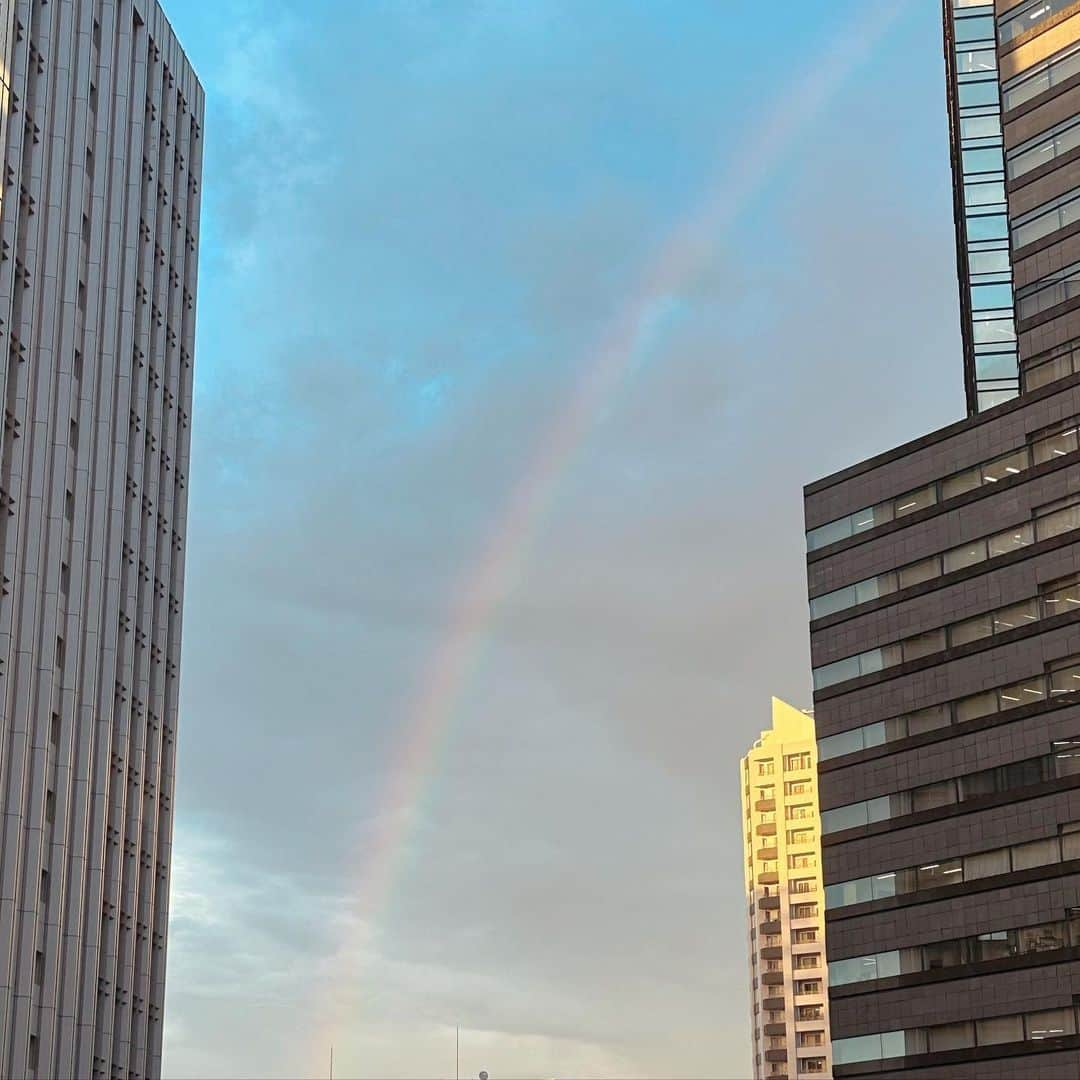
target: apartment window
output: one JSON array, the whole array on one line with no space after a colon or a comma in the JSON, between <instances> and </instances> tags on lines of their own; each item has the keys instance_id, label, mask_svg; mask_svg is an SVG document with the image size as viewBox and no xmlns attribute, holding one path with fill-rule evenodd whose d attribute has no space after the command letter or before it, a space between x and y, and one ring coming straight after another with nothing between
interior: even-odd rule
<instances>
[{"instance_id":1,"label":"apartment window","mask_svg":"<svg viewBox=\"0 0 1080 1080\"><path fill-rule=\"evenodd\" d=\"M805 846L813 844L816 840L816 833L811 829L800 829L798 830L789 830L787 834L787 841L790 846Z\"/></svg>"},{"instance_id":2,"label":"apartment window","mask_svg":"<svg viewBox=\"0 0 1080 1080\"><path fill-rule=\"evenodd\" d=\"M821 961L820 954L816 953L808 953L795 955L795 968L799 970L815 969L821 966Z\"/></svg>"},{"instance_id":3,"label":"apartment window","mask_svg":"<svg viewBox=\"0 0 1080 1080\"><path fill-rule=\"evenodd\" d=\"M790 797L809 793L812 789L811 782L804 780L785 782L785 795ZM791 766L791 768L799 768L804 767L809 768L809 763L805 766ZM807 759L810 755L806 755Z\"/></svg>"},{"instance_id":4,"label":"apartment window","mask_svg":"<svg viewBox=\"0 0 1080 1080\"><path fill-rule=\"evenodd\" d=\"M1015 179L1044 165L1080 146L1080 119L1072 117L1018 146L1009 152L1006 157L1006 168L1009 179Z\"/></svg>"},{"instance_id":5,"label":"apartment window","mask_svg":"<svg viewBox=\"0 0 1080 1080\"><path fill-rule=\"evenodd\" d=\"M796 981L795 990L796 995L817 995L823 992L822 980L816 979L810 980Z\"/></svg>"},{"instance_id":6,"label":"apartment window","mask_svg":"<svg viewBox=\"0 0 1080 1080\"><path fill-rule=\"evenodd\" d=\"M824 1032L816 1031L818 1032L799 1032L797 1038L797 1045L800 1047L820 1047L824 1045Z\"/></svg>"},{"instance_id":7,"label":"apartment window","mask_svg":"<svg viewBox=\"0 0 1080 1080\"><path fill-rule=\"evenodd\" d=\"M811 869L817 867L817 860L816 855L810 854L788 855L788 869Z\"/></svg>"},{"instance_id":8,"label":"apartment window","mask_svg":"<svg viewBox=\"0 0 1080 1080\"><path fill-rule=\"evenodd\" d=\"M810 752L795 753L797 754L786 755L784 759L784 767L785 771L793 771L808 770L811 766L811 756Z\"/></svg>"},{"instance_id":9,"label":"apartment window","mask_svg":"<svg viewBox=\"0 0 1080 1080\"><path fill-rule=\"evenodd\" d=\"M815 815L811 804L798 804L800 805L787 806L785 810L785 815L788 820L802 820L813 819Z\"/></svg>"},{"instance_id":10,"label":"apartment window","mask_svg":"<svg viewBox=\"0 0 1080 1080\"><path fill-rule=\"evenodd\" d=\"M794 944L807 944L814 943L818 940L817 929L796 929L793 935Z\"/></svg>"},{"instance_id":11,"label":"apartment window","mask_svg":"<svg viewBox=\"0 0 1080 1080\"><path fill-rule=\"evenodd\" d=\"M806 878L804 879L793 879L790 884L790 892L794 894L809 893L816 891L817 886L814 878Z\"/></svg>"},{"instance_id":12,"label":"apartment window","mask_svg":"<svg viewBox=\"0 0 1080 1080\"><path fill-rule=\"evenodd\" d=\"M818 914L818 905L815 903L801 903L791 905L790 914L792 919L801 919L816 918ZM1080 841L1080 833L1078 833L1078 841Z\"/></svg>"},{"instance_id":13,"label":"apartment window","mask_svg":"<svg viewBox=\"0 0 1080 1080\"><path fill-rule=\"evenodd\" d=\"M799 1021L816 1021L824 1019L824 1013L823 1006L819 1005L801 1005L796 1007L796 1019Z\"/></svg>"},{"instance_id":14,"label":"apartment window","mask_svg":"<svg viewBox=\"0 0 1080 1080\"><path fill-rule=\"evenodd\" d=\"M799 1072L809 1074L820 1074L826 1072L826 1059L821 1057L813 1057L799 1059Z\"/></svg>"},{"instance_id":15,"label":"apartment window","mask_svg":"<svg viewBox=\"0 0 1080 1080\"><path fill-rule=\"evenodd\" d=\"M757 776L769 776L774 774L774 762L770 760L768 761L759 761L757 767Z\"/></svg>"}]
</instances>

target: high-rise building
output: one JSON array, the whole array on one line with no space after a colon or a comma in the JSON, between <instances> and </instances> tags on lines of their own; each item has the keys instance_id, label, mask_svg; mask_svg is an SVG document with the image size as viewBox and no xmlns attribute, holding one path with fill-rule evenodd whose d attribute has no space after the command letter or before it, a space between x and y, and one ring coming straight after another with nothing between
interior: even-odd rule
<instances>
[{"instance_id":1,"label":"high-rise building","mask_svg":"<svg viewBox=\"0 0 1080 1080\"><path fill-rule=\"evenodd\" d=\"M155 0L3 0L0 4L0 335L0 391L4 405L0 468L0 1073L5 1077L154 1077L160 1074L189 450L204 92Z\"/></svg>"},{"instance_id":2,"label":"high-rise building","mask_svg":"<svg viewBox=\"0 0 1080 1080\"><path fill-rule=\"evenodd\" d=\"M1072 0L1025 0L1017 3L962 0L943 0L947 77L966 389L970 414L982 410L1076 370L1080 333L1080 82L1080 12Z\"/></svg>"},{"instance_id":3,"label":"high-rise building","mask_svg":"<svg viewBox=\"0 0 1080 1080\"><path fill-rule=\"evenodd\" d=\"M944 14L969 417L807 486L805 502L834 1075L840 1077L1062 1078L1080 1076L1080 370L1080 5L1057 0L986 3L946 0Z\"/></svg>"},{"instance_id":4,"label":"high-rise building","mask_svg":"<svg viewBox=\"0 0 1080 1080\"><path fill-rule=\"evenodd\" d=\"M740 774L744 824L744 871L748 901L752 1017L755 1080L784 1080L806 1075L831 1076L824 940L823 896L820 865L820 836L816 773L817 755L813 717L773 698L772 723L741 761Z\"/></svg>"}]
</instances>

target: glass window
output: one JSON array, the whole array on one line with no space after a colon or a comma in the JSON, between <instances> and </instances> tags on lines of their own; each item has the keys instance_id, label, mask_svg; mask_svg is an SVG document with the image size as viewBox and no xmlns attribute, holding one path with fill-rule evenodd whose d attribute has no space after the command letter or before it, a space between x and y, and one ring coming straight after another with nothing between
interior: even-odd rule
<instances>
[{"instance_id":1,"label":"glass window","mask_svg":"<svg viewBox=\"0 0 1080 1080\"><path fill-rule=\"evenodd\" d=\"M816 619L853 606L857 603L855 586L853 585L810 599L810 605L811 617Z\"/></svg>"},{"instance_id":2,"label":"glass window","mask_svg":"<svg viewBox=\"0 0 1080 1080\"><path fill-rule=\"evenodd\" d=\"M883 1034L872 1034L863 1036L832 1040L833 1059L834 1065L841 1065L883 1059ZM903 1040L904 1032L887 1033L898 1037Z\"/></svg>"},{"instance_id":3,"label":"glass window","mask_svg":"<svg viewBox=\"0 0 1080 1080\"><path fill-rule=\"evenodd\" d=\"M821 739L818 743L819 758L823 760L856 752L865 748L867 744L865 741L867 728L857 728L850 731L841 733ZM884 725L879 723L867 726L881 729L882 736ZM884 741L882 737L878 742Z\"/></svg>"},{"instance_id":4,"label":"glass window","mask_svg":"<svg viewBox=\"0 0 1080 1080\"><path fill-rule=\"evenodd\" d=\"M994 634L1000 634L1038 620L1039 616L1039 608L1038 603L1034 598L999 610L993 614Z\"/></svg>"},{"instance_id":5,"label":"glass window","mask_svg":"<svg viewBox=\"0 0 1080 1080\"><path fill-rule=\"evenodd\" d=\"M835 832L868 824L867 805L864 801L836 808L822 811L821 815L822 829L823 834Z\"/></svg>"},{"instance_id":6,"label":"glass window","mask_svg":"<svg viewBox=\"0 0 1080 1080\"><path fill-rule=\"evenodd\" d=\"M965 856L963 860L963 879L967 881L1008 873L1011 868L1009 848L1002 848L991 851Z\"/></svg>"},{"instance_id":7,"label":"glass window","mask_svg":"<svg viewBox=\"0 0 1080 1080\"><path fill-rule=\"evenodd\" d=\"M987 557L987 544L985 540L980 540L944 553L944 571L947 573L985 561Z\"/></svg>"},{"instance_id":8,"label":"glass window","mask_svg":"<svg viewBox=\"0 0 1080 1080\"><path fill-rule=\"evenodd\" d=\"M833 986L869 981L900 974L899 952L893 951L884 953L831 962L829 964L829 983Z\"/></svg>"},{"instance_id":9,"label":"glass window","mask_svg":"<svg viewBox=\"0 0 1080 1080\"><path fill-rule=\"evenodd\" d=\"M1080 691L1080 664L1073 663L1050 672L1051 695L1056 695Z\"/></svg>"},{"instance_id":10,"label":"glass window","mask_svg":"<svg viewBox=\"0 0 1080 1080\"><path fill-rule=\"evenodd\" d=\"M1039 464L1057 457L1076 451L1078 447L1078 430L1075 426L1053 435L1041 438L1033 444L1034 458L1035 463Z\"/></svg>"},{"instance_id":11,"label":"glass window","mask_svg":"<svg viewBox=\"0 0 1080 1080\"><path fill-rule=\"evenodd\" d=\"M1017 944L1015 935L1007 931L1002 931L979 935L973 945L972 950L972 961L981 962L1002 959L1017 955Z\"/></svg>"},{"instance_id":12,"label":"glass window","mask_svg":"<svg viewBox=\"0 0 1080 1080\"><path fill-rule=\"evenodd\" d=\"M1071 0L1028 0L1028 2L1010 12L1000 23L1000 41L1004 44L1024 33L1057 12L1068 6Z\"/></svg>"},{"instance_id":13,"label":"glass window","mask_svg":"<svg viewBox=\"0 0 1080 1080\"><path fill-rule=\"evenodd\" d=\"M916 884L918 890L956 883L963 880L963 868L960 858L925 864L917 868L917 879Z\"/></svg>"},{"instance_id":14,"label":"glass window","mask_svg":"<svg viewBox=\"0 0 1080 1080\"><path fill-rule=\"evenodd\" d=\"M1053 775L1057 777L1071 776L1080 773L1080 739L1056 740L1052 745L1053 764L1054 770Z\"/></svg>"},{"instance_id":15,"label":"glass window","mask_svg":"<svg viewBox=\"0 0 1080 1080\"><path fill-rule=\"evenodd\" d=\"M1045 699L1045 679L1040 676L1003 688L1000 692L1002 709L1014 708Z\"/></svg>"},{"instance_id":16,"label":"glass window","mask_svg":"<svg viewBox=\"0 0 1080 1080\"><path fill-rule=\"evenodd\" d=\"M1034 528L1031 523L1025 523L997 534L988 540L988 552L990 558L1024 548L1034 543Z\"/></svg>"},{"instance_id":17,"label":"glass window","mask_svg":"<svg viewBox=\"0 0 1080 1080\"><path fill-rule=\"evenodd\" d=\"M941 572L941 561L937 556L901 568L898 572L899 585L902 590L940 576Z\"/></svg>"},{"instance_id":18,"label":"glass window","mask_svg":"<svg viewBox=\"0 0 1080 1080\"><path fill-rule=\"evenodd\" d=\"M1070 823L1062 827L1062 852L1064 860L1080 859L1080 823Z\"/></svg>"},{"instance_id":19,"label":"glass window","mask_svg":"<svg viewBox=\"0 0 1080 1080\"><path fill-rule=\"evenodd\" d=\"M998 101L998 88L997 79L980 81L960 83L958 87L958 101L961 108L991 105L996 105Z\"/></svg>"},{"instance_id":20,"label":"glass window","mask_svg":"<svg viewBox=\"0 0 1080 1080\"><path fill-rule=\"evenodd\" d=\"M827 910L871 901L874 897L870 878L862 878L844 882L827 885L825 889L825 901Z\"/></svg>"},{"instance_id":21,"label":"glass window","mask_svg":"<svg viewBox=\"0 0 1080 1080\"><path fill-rule=\"evenodd\" d=\"M968 800L992 794L998 790L996 769L987 769L963 776L957 779L961 790L961 800Z\"/></svg>"},{"instance_id":22,"label":"glass window","mask_svg":"<svg viewBox=\"0 0 1080 1080\"><path fill-rule=\"evenodd\" d=\"M993 41L995 37L993 16L983 16L967 17L955 19L955 39L957 43L988 40Z\"/></svg>"},{"instance_id":23,"label":"glass window","mask_svg":"<svg viewBox=\"0 0 1080 1080\"><path fill-rule=\"evenodd\" d=\"M1009 272L1011 268L1007 251L971 251L968 256L969 260L969 270L972 275L989 274L1004 274ZM997 116L982 118L990 120L997 126Z\"/></svg>"},{"instance_id":24,"label":"glass window","mask_svg":"<svg viewBox=\"0 0 1080 1080\"><path fill-rule=\"evenodd\" d=\"M903 662L909 662L946 649L946 630L942 628L908 638L901 642Z\"/></svg>"},{"instance_id":25,"label":"glass window","mask_svg":"<svg viewBox=\"0 0 1080 1080\"><path fill-rule=\"evenodd\" d=\"M948 705L942 704L922 709L910 714L907 718L907 734L913 735L946 727L950 725L950 717Z\"/></svg>"},{"instance_id":26,"label":"glass window","mask_svg":"<svg viewBox=\"0 0 1080 1080\"><path fill-rule=\"evenodd\" d=\"M1073 373L1073 358L1070 352L1045 361L1025 367L1024 380L1025 388L1029 391L1036 389Z\"/></svg>"},{"instance_id":27,"label":"glass window","mask_svg":"<svg viewBox=\"0 0 1080 1080\"><path fill-rule=\"evenodd\" d=\"M1013 296L1011 285L1003 283L973 285L970 291L973 310L981 311L1012 308ZM977 190L982 194L987 195L998 192L1000 185L980 184L966 190ZM1004 199L994 199L995 203Z\"/></svg>"},{"instance_id":28,"label":"glass window","mask_svg":"<svg viewBox=\"0 0 1080 1080\"><path fill-rule=\"evenodd\" d=\"M948 631L949 642L951 646L955 646L973 642L992 635L994 631L994 617L988 613L952 625Z\"/></svg>"},{"instance_id":29,"label":"glass window","mask_svg":"<svg viewBox=\"0 0 1080 1080\"><path fill-rule=\"evenodd\" d=\"M946 478L942 481L942 499L949 499L982 486L982 469L977 467Z\"/></svg>"},{"instance_id":30,"label":"glass window","mask_svg":"<svg viewBox=\"0 0 1080 1080\"><path fill-rule=\"evenodd\" d=\"M969 696L956 702L956 718L958 723L974 719L997 712L999 708L998 695L997 691L988 691L983 693Z\"/></svg>"},{"instance_id":31,"label":"glass window","mask_svg":"<svg viewBox=\"0 0 1080 1080\"><path fill-rule=\"evenodd\" d=\"M853 533L852 520L848 517L824 525L811 530L807 534L807 549L812 551L850 537Z\"/></svg>"},{"instance_id":32,"label":"glass window","mask_svg":"<svg viewBox=\"0 0 1080 1080\"><path fill-rule=\"evenodd\" d=\"M1005 240L1008 236L1008 220L1005 214L983 214L969 216L966 222L969 241L974 242L993 240ZM994 337L984 337L984 341L998 340Z\"/></svg>"},{"instance_id":33,"label":"glass window","mask_svg":"<svg viewBox=\"0 0 1080 1080\"><path fill-rule=\"evenodd\" d=\"M861 674L860 656L854 656L814 669L814 689L821 689L857 677Z\"/></svg>"},{"instance_id":34,"label":"glass window","mask_svg":"<svg viewBox=\"0 0 1080 1080\"><path fill-rule=\"evenodd\" d=\"M1046 616L1060 615L1075 609L1080 605L1080 581L1069 581L1057 585L1045 592L1042 599Z\"/></svg>"},{"instance_id":35,"label":"glass window","mask_svg":"<svg viewBox=\"0 0 1080 1080\"><path fill-rule=\"evenodd\" d=\"M1012 863L1014 871L1054 864L1060 861L1060 850L1057 837L1047 839L1016 845L1012 849Z\"/></svg>"},{"instance_id":36,"label":"glass window","mask_svg":"<svg viewBox=\"0 0 1080 1080\"><path fill-rule=\"evenodd\" d=\"M1028 467L1029 458L1027 448L998 459L982 468L982 477L984 482L998 482L1020 473Z\"/></svg>"},{"instance_id":37,"label":"glass window","mask_svg":"<svg viewBox=\"0 0 1080 1080\"><path fill-rule=\"evenodd\" d=\"M958 966L966 961L962 940L950 940L928 944L923 947L923 964L925 971Z\"/></svg>"},{"instance_id":38,"label":"glass window","mask_svg":"<svg viewBox=\"0 0 1080 1080\"><path fill-rule=\"evenodd\" d=\"M1024 1041L1023 1018L1018 1015L1013 1015L980 1020L976 1021L976 1032L979 1045L988 1045Z\"/></svg>"},{"instance_id":39,"label":"glass window","mask_svg":"<svg viewBox=\"0 0 1080 1080\"><path fill-rule=\"evenodd\" d=\"M1023 928L1017 931L1018 945L1018 950L1021 955L1032 953L1056 951L1067 947L1067 938L1065 922L1044 924L1039 926Z\"/></svg>"},{"instance_id":40,"label":"glass window","mask_svg":"<svg viewBox=\"0 0 1080 1080\"><path fill-rule=\"evenodd\" d=\"M1047 539L1080 528L1080 501L1058 506L1054 505L1040 510L1037 514L1037 532L1040 540Z\"/></svg>"},{"instance_id":41,"label":"glass window","mask_svg":"<svg viewBox=\"0 0 1080 1080\"><path fill-rule=\"evenodd\" d=\"M1028 1039L1035 1041L1062 1037L1075 1034L1076 1030L1074 1009L1069 1007L1029 1013L1025 1018L1025 1026Z\"/></svg>"},{"instance_id":42,"label":"glass window","mask_svg":"<svg viewBox=\"0 0 1080 1080\"><path fill-rule=\"evenodd\" d=\"M928 1029L928 1048L930 1052L936 1052L948 1050L968 1048L974 1045L974 1031L973 1024L969 1021L956 1023L936 1025Z\"/></svg>"},{"instance_id":43,"label":"glass window","mask_svg":"<svg viewBox=\"0 0 1080 1080\"><path fill-rule=\"evenodd\" d=\"M937 495L935 486L931 485L917 491L911 492L895 500L894 512L897 518L909 515L918 511L937 504Z\"/></svg>"},{"instance_id":44,"label":"glass window","mask_svg":"<svg viewBox=\"0 0 1080 1080\"><path fill-rule=\"evenodd\" d=\"M912 792L912 808L913 812L931 809L953 804L957 801L957 789L955 780L950 779L936 783L925 785L915 788Z\"/></svg>"}]
</instances>

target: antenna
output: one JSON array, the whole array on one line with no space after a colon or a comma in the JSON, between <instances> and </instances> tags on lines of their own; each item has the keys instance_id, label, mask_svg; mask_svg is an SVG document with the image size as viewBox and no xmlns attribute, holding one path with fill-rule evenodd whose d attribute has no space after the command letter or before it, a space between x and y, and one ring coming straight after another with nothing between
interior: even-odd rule
<instances>
[{"instance_id":1,"label":"antenna","mask_svg":"<svg viewBox=\"0 0 1080 1080\"><path fill-rule=\"evenodd\" d=\"M334 1049L331 1044L330 1051L329 1076L329 1080L333 1080L334 1072Z\"/></svg>"},{"instance_id":2,"label":"antenna","mask_svg":"<svg viewBox=\"0 0 1080 1080\"><path fill-rule=\"evenodd\" d=\"M460 1080L460 1026L456 1026L456 1033L455 1056L455 1080Z\"/></svg>"}]
</instances>

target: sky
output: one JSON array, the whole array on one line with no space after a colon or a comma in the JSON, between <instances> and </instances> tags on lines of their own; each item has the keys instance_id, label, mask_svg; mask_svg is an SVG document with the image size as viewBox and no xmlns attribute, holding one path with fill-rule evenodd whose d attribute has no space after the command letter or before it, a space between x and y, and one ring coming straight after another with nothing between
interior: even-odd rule
<instances>
[{"instance_id":1,"label":"sky","mask_svg":"<svg viewBox=\"0 0 1080 1080\"><path fill-rule=\"evenodd\" d=\"M456 1028L460 1026L462 1077L719 1078L751 1075L737 761L769 720L770 696L810 704L801 489L805 483L961 416L963 402L938 6L915 0L869 15L861 0L775 6L662 0L166 0L167 12L207 90L198 339L164 1067L167 1078L326 1077L333 1044L336 1078L453 1076Z\"/></svg>"}]
</instances>

